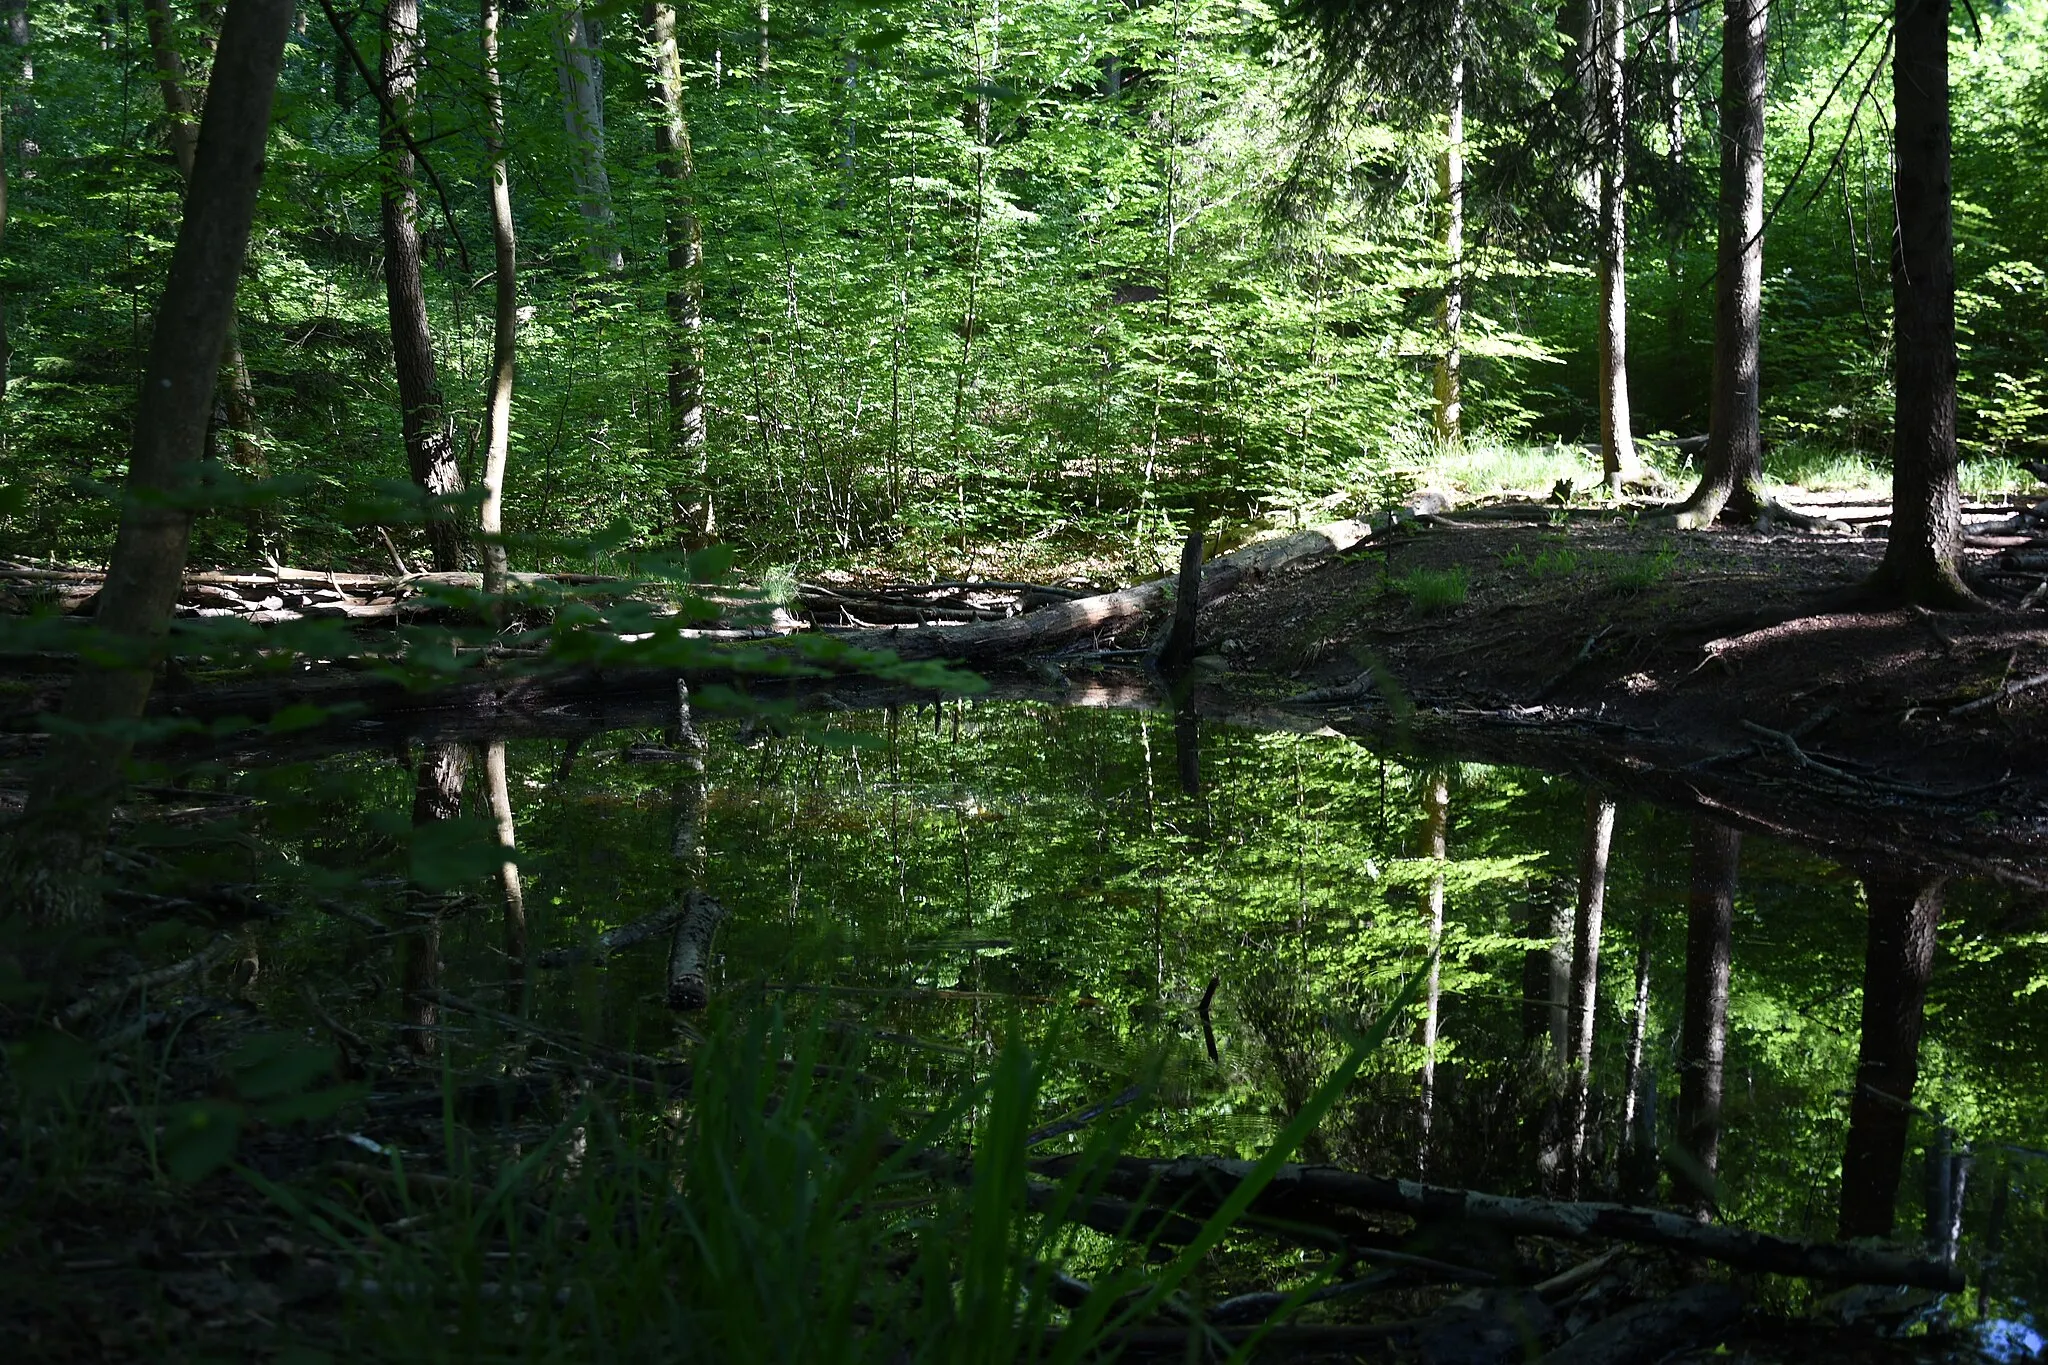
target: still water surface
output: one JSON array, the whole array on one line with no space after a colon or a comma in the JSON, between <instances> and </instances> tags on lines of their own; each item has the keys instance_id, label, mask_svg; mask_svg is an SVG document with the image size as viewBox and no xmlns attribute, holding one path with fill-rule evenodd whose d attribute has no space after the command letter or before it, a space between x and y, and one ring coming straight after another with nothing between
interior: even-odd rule
<instances>
[{"instance_id":1,"label":"still water surface","mask_svg":"<svg viewBox=\"0 0 2048 1365\"><path fill-rule=\"evenodd\" d=\"M1139 1130L1151 1153L1254 1154L1341 1056L1343 1036L1375 1018L1439 950L1436 978L1305 1155L1359 1169L1515 1194L1569 1190L1575 1136L1581 1196L1671 1198L1694 822L1688 814L1622 803L1611 834L1586 1121L1578 1134L1561 1100L1573 910L1590 815L1585 791L1545 773L1483 766L1413 767L1344 739L1204 727L1196 762L1190 725L1127 712L951 702L912 710L840 713L793 731L760 720L699 722L707 747L701 788L664 731L610 732L581 745L515 740L507 756L534 955L670 906L697 877L728 908L708 977L723 1006L781 1008L872 1040L871 1060L944 1094L987 1065L1004 1030L1022 1029L1055 1057L1055 1109L1111 1098L1163 1056L1167 1093ZM1901 1240L1957 1238L1973 1291L1950 1302L1959 1318L2030 1324L2048 1278L2048 927L2039 901L1980 881L1947 883L1892 1211ZM1733 908L1717 1192L1724 1217L1792 1237L1831 1239L1838 1226L1862 1031L1868 903L1860 874L1784 842L1743 839ZM477 847L413 829L414 776L397 757L353 755L244 775L244 789L269 798L269 837L302 877L395 915L408 876L475 888ZM595 968L533 972L535 1021L650 1054L675 1042L658 941ZM295 931L290 956L342 966L326 994L357 1018L399 1025L402 951L355 922L328 916ZM503 1002L507 960L495 905L482 894L443 921L438 984L460 996ZM478 770L451 831L487 829ZM1442 779L1444 859L1430 857L1432 791ZM462 1020L442 1014L443 1036L460 1048Z\"/></svg>"}]
</instances>

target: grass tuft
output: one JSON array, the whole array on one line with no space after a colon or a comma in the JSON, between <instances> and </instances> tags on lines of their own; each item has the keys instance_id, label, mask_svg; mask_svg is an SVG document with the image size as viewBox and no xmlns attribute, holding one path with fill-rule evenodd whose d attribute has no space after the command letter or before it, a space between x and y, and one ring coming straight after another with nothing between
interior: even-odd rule
<instances>
[{"instance_id":1,"label":"grass tuft","mask_svg":"<svg viewBox=\"0 0 2048 1365\"><path fill-rule=\"evenodd\" d=\"M1408 598L1413 609L1424 614L1448 611L1464 604L1468 593L1468 574L1462 565L1445 569L1415 568L1393 582L1394 589Z\"/></svg>"}]
</instances>

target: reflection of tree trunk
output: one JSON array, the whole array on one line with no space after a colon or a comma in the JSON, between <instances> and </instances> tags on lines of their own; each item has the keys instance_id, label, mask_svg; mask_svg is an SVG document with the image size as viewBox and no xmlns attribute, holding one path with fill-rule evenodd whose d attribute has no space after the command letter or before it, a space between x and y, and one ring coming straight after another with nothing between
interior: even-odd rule
<instances>
[{"instance_id":1,"label":"reflection of tree trunk","mask_svg":"<svg viewBox=\"0 0 2048 1365\"><path fill-rule=\"evenodd\" d=\"M1448 820L1448 794L1446 774L1441 769L1426 777L1423 796L1425 856L1433 862L1428 894L1429 934L1429 959L1422 1033L1423 1054L1419 1116L1421 1128L1421 1164L1426 1173L1433 1116L1436 1052L1439 1031L1440 971L1439 954L1444 926Z\"/></svg>"},{"instance_id":2,"label":"reflection of tree trunk","mask_svg":"<svg viewBox=\"0 0 2048 1365\"><path fill-rule=\"evenodd\" d=\"M694 725L687 683L679 678L677 682L676 719L671 747L681 755L676 762L677 780L672 787L671 855L681 875L681 891L702 884L706 856L702 830L706 794L706 758L709 746Z\"/></svg>"},{"instance_id":3,"label":"reflection of tree trunk","mask_svg":"<svg viewBox=\"0 0 2048 1365\"><path fill-rule=\"evenodd\" d=\"M598 28L580 6L572 6L554 26L553 37L566 126L573 148L571 171L587 232L586 255L591 270L609 274L619 273L625 265L617 235L605 154L601 41Z\"/></svg>"},{"instance_id":4,"label":"reflection of tree trunk","mask_svg":"<svg viewBox=\"0 0 2048 1365\"><path fill-rule=\"evenodd\" d=\"M1191 700L1177 708L1174 717L1175 754L1179 784L1184 795L1199 797L1202 792L1201 765L1201 729L1199 712Z\"/></svg>"},{"instance_id":5,"label":"reflection of tree trunk","mask_svg":"<svg viewBox=\"0 0 2048 1365\"><path fill-rule=\"evenodd\" d=\"M1590 1073L1597 1015L1598 964L1608 862L1616 811L1615 802L1590 791L1586 798L1586 824L1580 864L1569 995L1570 1053L1568 1059L1566 1105L1571 1157L1566 1176L1566 1187L1575 1194L1585 1147L1590 1103Z\"/></svg>"},{"instance_id":6,"label":"reflection of tree trunk","mask_svg":"<svg viewBox=\"0 0 2048 1365\"><path fill-rule=\"evenodd\" d=\"M498 845L503 855L497 869L502 901L503 945L507 963L507 1008L517 1013L523 1007L528 937L522 880L515 855L516 829L506 770L506 746L503 740L491 740L484 750L484 761L488 803Z\"/></svg>"},{"instance_id":7,"label":"reflection of tree trunk","mask_svg":"<svg viewBox=\"0 0 2048 1365\"><path fill-rule=\"evenodd\" d=\"M1654 1073L1644 1067L1651 980L1653 918L1646 905L1638 920L1635 990L1624 1093L1623 1129L1625 1133L1621 1196L1625 1199L1641 1199L1654 1184L1654 1131L1655 1097Z\"/></svg>"},{"instance_id":8,"label":"reflection of tree trunk","mask_svg":"<svg viewBox=\"0 0 2048 1365\"><path fill-rule=\"evenodd\" d=\"M414 889L408 896L410 915L415 921L403 941L402 967L401 1038L408 1050L423 1057L438 1052L437 1009L431 994L438 988L440 973L440 923L444 897ZM412 823L415 833L427 825L459 817L467 764L465 751L460 745L445 743L432 746L423 753L416 768Z\"/></svg>"},{"instance_id":9,"label":"reflection of tree trunk","mask_svg":"<svg viewBox=\"0 0 2048 1365\"><path fill-rule=\"evenodd\" d=\"M1693 821L1684 1004L1680 1046L1680 1090L1677 1128L1682 1157L1673 1181L1678 1194L1703 1213L1714 1207L1731 962L1732 909L1739 867L1741 834L1701 816Z\"/></svg>"},{"instance_id":10,"label":"reflection of tree trunk","mask_svg":"<svg viewBox=\"0 0 2048 1365\"><path fill-rule=\"evenodd\" d=\"M443 408L425 298L414 156L400 129L411 116L425 54L418 0L388 0L380 74L392 113L384 115L381 136L387 171L381 194L385 286L404 441L412 480L429 499L441 500L464 491L456 459L453 424ZM436 501L428 505L428 538L436 571L460 569L462 534L451 510Z\"/></svg>"},{"instance_id":11,"label":"reflection of tree trunk","mask_svg":"<svg viewBox=\"0 0 2048 1365\"><path fill-rule=\"evenodd\" d=\"M107 827L134 739L125 723L141 716L151 690L153 668L182 579L194 513L188 496L193 470L204 454L212 401L257 197L275 87L292 10L287 0L229 0L214 66L211 97L144 372L119 528L95 616L97 653L82 661L63 702L64 729L53 736L0 864L0 884L11 892L11 906L32 921L82 918L97 908L95 877L104 854Z\"/></svg>"},{"instance_id":12,"label":"reflection of tree trunk","mask_svg":"<svg viewBox=\"0 0 2048 1365\"><path fill-rule=\"evenodd\" d=\"M145 0L145 25L168 122L167 138L182 178L190 184L204 96L191 87L172 33L169 0ZM236 466L253 479L264 479L269 471L261 442L251 374L241 346L237 319L231 316L223 351L223 402ZM266 516L253 506L244 515L252 556L274 551Z\"/></svg>"},{"instance_id":13,"label":"reflection of tree trunk","mask_svg":"<svg viewBox=\"0 0 2048 1365\"><path fill-rule=\"evenodd\" d=\"M494 245L494 310L492 355L484 433L485 458L479 527L482 544L482 587L487 594L498 595L506 590L509 566L503 535L503 488L509 455L509 431L514 393L518 318L515 229L512 214L504 134L503 99L499 67L499 0L482 0L480 29L487 118L484 138L490 161L490 213Z\"/></svg>"},{"instance_id":14,"label":"reflection of tree trunk","mask_svg":"<svg viewBox=\"0 0 2048 1365\"><path fill-rule=\"evenodd\" d=\"M1528 950L1524 958L1522 1023L1524 1043L1533 1049L1540 1041L1551 1055L1561 1055L1565 1051L1571 957L1572 908L1557 881L1546 878L1532 883L1528 889L1528 916L1523 935L1541 945Z\"/></svg>"},{"instance_id":15,"label":"reflection of tree trunk","mask_svg":"<svg viewBox=\"0 0 2048 1365\"><path fill-rule=\"evenodd\" d=\"M1942 879L1891 873L1864 877L1869 912L1858 1067L1843 1162L1843 1187L1839 1233L1842 1238L1890 1236L1911 1115L1926 998L1943 900Z\"/></svg>"}]
</instances>

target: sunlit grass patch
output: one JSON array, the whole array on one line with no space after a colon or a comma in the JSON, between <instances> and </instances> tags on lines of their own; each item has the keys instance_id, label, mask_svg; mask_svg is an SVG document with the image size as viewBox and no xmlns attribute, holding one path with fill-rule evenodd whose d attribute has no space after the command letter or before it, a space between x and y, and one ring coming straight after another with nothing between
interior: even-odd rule
<instances>
[{"instance_id":1,"label":"sunlit grass patch","mask_svg":"<svg viewBox=\"0 0 2048 1365\"><path fill-rule=\"evenodd\" d=\"M1393 581L1393 589L1408 598L1412 609L1425 614L1447 611L1464 604L1468 593L1468 574L1462 565L1444 569L1415 568Z\"/></svg>"},{"instance_id":2,"label":"sunlit grass patch","mask_svg":"<svg viewBox=\"0 0 2048 1365\"><path fill-rule=\"evenodd\" d=\"M1868 495L1874 501L1884 501L1890 496L1891 472L1889 462L1873 452L1822 445L1806 441L1791 441L1774 446L1764 459L1767 479L1786 488L1814 493L1851 493ZM1958 480L1963 496L1978 500L2002 497L2017 490L2033 487L2039 482L2010 456L1967 455L1959 463Z\"/></svg>"}]
</instances>

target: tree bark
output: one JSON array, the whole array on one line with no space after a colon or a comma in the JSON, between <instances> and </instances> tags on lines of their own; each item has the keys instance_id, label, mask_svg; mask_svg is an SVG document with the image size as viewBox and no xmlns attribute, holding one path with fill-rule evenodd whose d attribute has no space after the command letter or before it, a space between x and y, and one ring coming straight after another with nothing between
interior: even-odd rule
<instances>
[{"instance_id":1,"label":"tree bark","mask_svg":"<svg viewBox=\"0 0 2048 1365\"><path fill-rule=\"evenodd\" d=\"M190 185L196 151L200 113L204 104L204 93L193 88L176 44L168 0L145 0L145 26L167 119L167 138L182 178ZM240 342L238 319L231 315L224 347L222 396L235 466L256 481L268 476L251 374ZM244 515L252 558L280 552L274 542L274 527L258 508L249 507Z\"/></svg>"},{"instance_id":2,"label":"tree bark","mask_svg":"<svg viewBox=\"0 0 2048 1365\"><path fill-rule=\"evenodd\" d=\"M104 852L108 823L134 739L127 723L141 716L182 576L194 513L192 475L205 453L209 416L262 173L272 102L293 7L289 0L229 0L185 206L145 365L121 520L95 619L101 650L83 662L65 697L63 721L32 781L26 807L0 868L0 883L32 921L74 920L92 913L98 898L94 880Z\"/></svg>"},{"instance_id":3,"label":"tree bark","mask_svg":"<svg viewBox=\"0 0 2048 1365\"><path fill-rule=\"evenodd\" d=\"M555 26L552 33L567 132L572 146L571 170L586 231L585 253L590 271L603 274L619 274L625 266L617 231L607 165L600 30L579 5L571 7Z\"/></svg>"},{"instance_id":4,"label":"tree bark","mask_svg":"<svg viewBox=\"0 0 2048 1365\"><path fill-rule=\"evenodd\" d=\"M1866 875L1864 882L1869 911L1858 1066L1844 1157L1839 1235L1843 1238L1888 1237L1893 1231L1895 1206L1908 1137L1926 1000L1943 900L1943 880L1897 873Z\"/></svg>"},{"instance_id":5,"label":"tree bark","mask_svg":"<svg viewBox=\"0 0 2048 1365\"><path fill-rule=\"evenodd\" d=\"M506 592L509 565L503 530L503 490L509 455L510 425L516 373L516 344L518 324L516 238L509 189L509 176L504 138L504 112L498 53L500 17L498 0L481 0L481 51L486 92L486 147L490 162L490 213L494 246L494 295L493 344L484 433L485 458L479 519L483 591L494 598Z\"/></svg>"},{"instance_id":6,"label":"tree bark","mask_svg":"<svg viewBox=\"0 0 2048 1365\"><path fill-rule=\"evenodd\" d=\"M1720 137L1720 188L1715 297L1715 325L1708 438L1700 483L1690 498L1673 511L1680 527L1710 526L1725 510L1749 519L1761 509L1760 356L1765 171L1765 114L1766 46L1769 0L1724 0Z\"/></svg>"},{"instance_id":7,"label":"tree bark","mask_svg":"<svg viewBox=\"0 0 2048 1365\"><path fill-rule=\"evenodd\" d=\"M408 892L409 913L415 922L402 940L400 1037L406 1049L421 1057L438 1053L436 997L440 980L440 929L446 896L415 887ZM411 822L415 835L422 827L459 818L467 768L466 750L457 743L438 743L425 749L416 767Z\"/></svg>"},{"instance_id":8,"label":"tree bark","mask_svg":"<svg viewBox=\"0 0 2048 1365\"><path fill-rule=\"evenodd\" d=\"M1443 348L1434 372L1434 427L1438 442L1450 449L1462 444L1462 323L1464 304L1464 107L1463 0L1453 0L1452 33L1453 37L1446 142L1438 163L1438 187L1443 216L1442 234L1446 273L1445 289L1438 316Z\"/></svg>"},{"instance_id":9,"label":"tree bark","mask_svg":"<svg viewBox=\"0 0 2048 1365\"><path fill-rule=\"evenodd\" d=\"M671 942L666 998L669 1008L681 1011L702 1010L710 1002L707 978L711 943L718 927L727 913L722 905L706 893L693 889L684 894L682 915L676 925Z\"/></svg>"},{"instance_id":10,"label":"tree bark","mask_svg":"<svg viewBox=\"0 0 2048 1365\"><path fill-rule=\"evenodd\" d=\"M1589 791L1585 804L1585 832L1581 855L1569 998L1570 1038L1565 1107L1569 1126L1570 1160L1567 1166L1567 1187L1576 1195L1586 1142L1590 1102L1590 1073L1597 1017L1598 965L1609 855L1616 812L1614 801Z\"/></svg>"},{"instance_id":11,"label":"tree bark","mask_svg":"<svg viewBox=\"0 0 2048 1365\"><path fill-rule=\"evenodd\" d=\"M385 286L403 434L411 478L428 500L427 531L433 567L442 572L461 568L462 535L452 510L441 501L464 491L456 458L453 424L444 409L427 313L413 153L401 132L401 123L410 122L425 54L418 0L388 0L384 20L384 41L380 72L389 111L381 116L381 141L387 169L381 199Z\"/></svg>"},{"instance_id":12,"label":"tree bark","mask_svg":"<svg viewBox=\"0 0 2048 1365\"><path fill-rule=\"evenodd\" d=\"M1895 226L1892 255L1896 388L1892 518L1886 552L1872 584L1882 597L1905 603L1939 607L1969 607L1978 601L1961 580L1962 549L1956 439L1956 348L1948 56L1950 0L1896 0L1894 52L1895 130Z\"/></svg>"},{"instance_id":13,"label":"tree bark","mask_svg":"<svg viewBox=\"0 0 2048 1365\"><path fill-rule=\"evenodd\" d=\"M1732 910L1740 859L1741 833L1698 816L1693 822L1684 1001L1680 1043L1680 1090L1677 1123L1679 1147L1685 1159L1673 1172L1676 1193L1703 1215L1714 1207L1731 967Z\"/></svg>"},{"instance_id":14,"label":"tree bark","mask_svg":"<svg viewBox=\"0 0 2048 1365\"><path fill-rule=\"evenodd\" d=\"M1598 345L1600 438L1604 481L1617 493L1624 483L1640 478L1641 468L1633 443L1627 366L1626 227L1626 112L1623 66L1626 50L1625 0L1596 0L1599 8L1598 91L1602 165L1599 172L1599 222L1601 289Z\"/></svg>"},{"instance_id":15,"label":"tree bark","mask_svg":"<svg viewBox=\"0 0 2048 1365\"><path fill-rule=\"evenodd\" d=\"M669 189L664 212L667 278L665 301L668 328L667 395L670 447L682 477L669 491L682 537L697 544L708 543L716 534L716 517L709 470L706 420L702 302L703 238L693 199L694 166L683 103L684 91L674 6L666 0L654 0L645 11L651 46L651 79L656 107L654 133L657 170ZM767 9L761 5L761 74L767 71Z\"/></svg>"}]
</instances>

